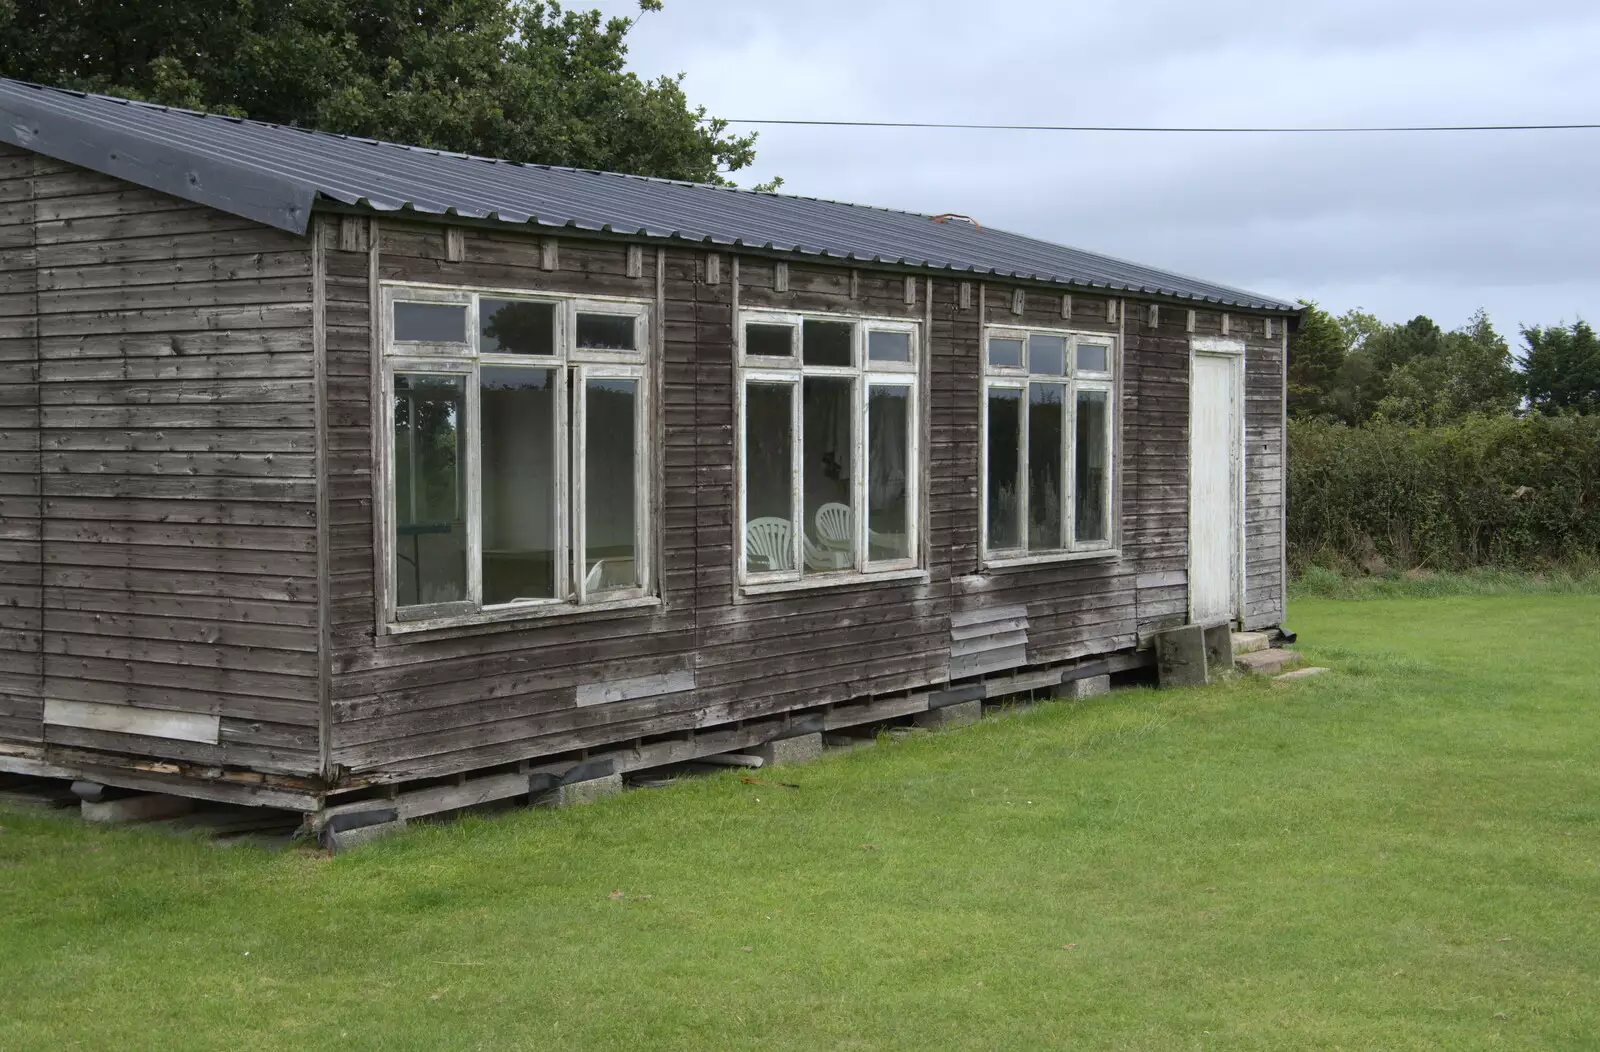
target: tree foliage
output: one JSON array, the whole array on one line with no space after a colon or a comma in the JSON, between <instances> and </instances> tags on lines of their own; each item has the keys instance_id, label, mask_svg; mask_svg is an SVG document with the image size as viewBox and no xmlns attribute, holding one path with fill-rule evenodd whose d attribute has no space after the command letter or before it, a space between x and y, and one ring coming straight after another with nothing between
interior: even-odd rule
<instances>
[{"instance_id":1,"label":"tree foliage","mask_svg":"<svg viewBox=\"0 0 1600 1052\"><path fill-rule=\"evenodd\" d=\"M0 75L218 113L508 159L717 183L753 161L755 136L728 135L726 124L689 105L678 76L647 81L624 69L627 33L637 21L533 0L117 0L0 0ZM660 10L660 0L640 0L641 12Z\"/></svg>"},{"instance_id":2,"label":"tree foliage","mask_svg":"<svg viewBox=\"0 0 1600 1052\"><path fill-rule=\"evenodd\" d=\"M1448 332L1423 315L1401 324L1384 324L1371 314L1353 310L1336 318L1310 303L1301 327L1290 346L1290 414L1300 419L1326 419L1357 425L1375 419L1434 425L1458 421L1472 415L1508 413L1518 405L1524 387L1508 345L1481 310L1460 329Z\"/></svg>"},{"instance_id":3,"label":"tree foliage","mask_svg":"<svg viewBox=\"0 0 1600 1052\"><path fill-rule=\"evenodd\" d=\"M1287 380L1289 413L1296 418L1331 418L1338 416L1333 401L1333 393L1349 347L1349 339L1336 318L1313 302L1301 300L1304 312L1300 326L1290 345Z\"/></svg>"},{"instance_id":4,"label":"tree foliage","mask_svg":"<svg viewBox=\"0 0 1600 1052\"><path fill-rule=\"evenodd\" d=\"M1600 340L1588 324L1580 320L1569 326L1538 327L1524 328L1523 335L1528 347L1524 360L1527 394L1530 405L1548 413L1570 412L1600 414Z\"/></svg>"}]
</instances>

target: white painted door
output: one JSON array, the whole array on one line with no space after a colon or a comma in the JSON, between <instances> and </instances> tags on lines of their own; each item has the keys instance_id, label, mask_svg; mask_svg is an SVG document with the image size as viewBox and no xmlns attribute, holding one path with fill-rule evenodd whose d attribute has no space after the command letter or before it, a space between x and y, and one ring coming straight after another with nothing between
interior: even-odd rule
<instances>
[{"instance_id":1,"label":"white painted door","mask_svg":"<svg viewBox=\"0 0 1600 1052\"><path fill-rule=\"evenodd\" d=\"M1191 461L1189 586L1192 623L1211 625L1235 620L1239 591L1239 541L1243 529L1240 493L1240 404L1239 379L1242 360L1238 355L1195 352L1193 358L1191 392Z\"/></svg>"}]
</instances>

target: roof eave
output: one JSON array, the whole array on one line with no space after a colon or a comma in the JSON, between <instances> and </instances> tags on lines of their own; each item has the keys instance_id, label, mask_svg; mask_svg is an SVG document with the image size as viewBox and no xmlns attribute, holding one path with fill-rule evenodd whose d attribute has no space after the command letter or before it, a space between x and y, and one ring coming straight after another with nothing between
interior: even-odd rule
<instances>
[{"instance_id":1,"label":"roof eave","mask_svg":"<svg viewBox=\"0 0 1600 1052\"><path fill-rule=\"evenodd\" d=\"M573 231L599 239L736 250L758 256L815 261L837 265L848 264L880 269L961 276L976 280L989 279L1029 283L1063 291L1136 296L1146 300L1217 307L1298 317L1302 308L1263 297L1250 301L1202 297L1173 290L1130 286L988 270L931 261L869 259L796 246L785 248L772 244L757 245L715 235L697 236L679 232L653 233L644 230L591 229L571 222L552 223L533 216L521 222L492 215L477 217L412 208L383 208L366 201L347 201L324 194L316 199L316 208L327 212L395 216L457 225L503 229L534 229L544 232Z\"/></svg>"}]
</instances>

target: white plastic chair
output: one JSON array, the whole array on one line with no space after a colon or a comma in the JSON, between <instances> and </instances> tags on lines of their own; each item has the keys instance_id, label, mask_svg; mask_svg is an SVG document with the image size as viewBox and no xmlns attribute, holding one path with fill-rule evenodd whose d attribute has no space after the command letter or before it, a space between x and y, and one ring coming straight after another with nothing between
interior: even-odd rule
<instances>
[{"instance_id":1,"label":"white plastic chair","mask_svg":"<svg viewBox=\"0 0 1600 1052\"><path fill-rule=\"evenodd\" d=\"M793 568L793 555L791 523L786 519L771 517L761 517L750 521L746 527L746 542L747 560L759 559L765 562L765 569L769 571L789 570Z\"/></svg>"},{"instance_id":2,"label":"white plastic chair","mask_svg":"<svg viewBox=\"0 0 1600 1052\"><path fill-rule=\"evenodd\" d=\"M591 594L600 590L604 575L605 559L596 561L585 577L585 594Z\"/></svg>"},{"instance_id":3,"label":"white plastic chair","mask_svg":"<svg viewBox=\"0 0 1600 1052\"><path fill-rule=\"evenodd\" d=\"M826 503L817 508L814 519L816 531L819 539L826 545L848 549L852 543L852 518L851 509L846 505L839 503Z\"/></svg>"}]
</instances>

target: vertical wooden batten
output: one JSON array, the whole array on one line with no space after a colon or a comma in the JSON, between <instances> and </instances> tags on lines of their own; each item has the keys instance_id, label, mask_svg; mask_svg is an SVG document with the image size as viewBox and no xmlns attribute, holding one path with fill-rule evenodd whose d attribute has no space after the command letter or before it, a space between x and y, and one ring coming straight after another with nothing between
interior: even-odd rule
<instances>
[{"instance_id":1,"label":"vertical wooden batten","mask_svg":"<svg viewBox=\"0 0 1600 1052\"><path fill-rule=\"evenodd\" d=\"M371 482L374 583L373 588L375 639L380 643L387 634L388 574L381 555L385 552L389 510L385 498L384 474L387 462L382 412L384 383L383 336L389 321L383 314L380 278L381 224L372 218L367 241L367 274L369 297L369 328L370 340L369 379Z\"/></svg>"},{"instance_id":2,"label":"vertical wooden batten","mask_svg":"<svg viewBox=\"0 0 1600 1052\"><path fill-rule=\"evenodd\" d=\"M30 376L33 393L33 429L35 489L37 495L36 516L33 527L37 544L37 640L35 646L38 701L43 706L46 689L46 649L48 605L45 601L47 574L46 568L44 459L43 348L39 327L40 305L39 291L41 262L38 257L38 158L30 158L27 185L27 241L33 261L28 277L28 296L34 321L30 351L31 365ZM40 728L42 734L42 710Z\"/></svg>"},{"instance_id":3,"label":"vertical wooden batten","mask_svg":"<svg viewBox=\"0 0 1600 1052\"><path fill-rule=\"evenodd\" d=\"M655 552L652 562L654 581L646 583L656 588L656 593L665 596L666 552L665 508L666 474L666 295L665 287L666 255L664 247L657 247L655 255L654 306L652 320L652 357L647 374L651 379L653 427L653 477L651 491L651 505ZM637 251L641 275L643 246L630 245L630 268Z\"/></svg>"},{"instance_id":4,"label":"vertical wooden batten","mask_svg":"<svg viewBox=\"0 0 1600 1052\"><path fill-rule=\"evenodd\" d=\"M917 520L920 565L931 569L933 565L931 515L933 482L932 424L930 406L933 397L932 378L934 282L932 276L924 278L923 331L919 341L918 392L916 406L920 442L918 463Z\"/></svg>"},{"instance_id":5,"label":"vertical wooden batten","mask_svg":"<svg viewBox=\"0 0 1600 1052\"><path fill-rule=\"evenodd\" d=\"M316 509L317 663L318 758L324 783L332 784L335 774L332 761L332 612L331 533L329 484L328 367L327 362L325 240L332 233L323 219L313 224L311 245L312 297L312 371L313 377L315 504Z\"/></svg>"}]
</instances>

